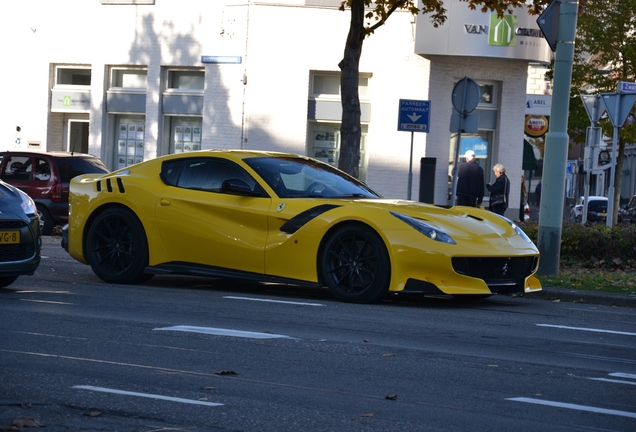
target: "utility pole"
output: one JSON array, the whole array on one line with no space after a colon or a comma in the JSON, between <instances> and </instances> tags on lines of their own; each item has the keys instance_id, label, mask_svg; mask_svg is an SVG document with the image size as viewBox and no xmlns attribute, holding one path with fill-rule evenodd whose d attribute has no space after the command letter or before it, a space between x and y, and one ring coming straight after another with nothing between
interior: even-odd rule
<instances>
[{"instance_id":1,"label":"utility pole","mask_svg":"<svg viewBox=\"0 0 636 432\"><path fill-rule=\"evenodd\" d=\"M565 182L569 137L567 133L567 125L569 106L578 6L578 0L553 0L537 21L551 47L556 51L555 60L553 94L549 130L546 138L543 170L542 191L539 220L538 246L541 256L538 274L552 276L559 274L560 249L563 220L563 210L565 198Z\"/></svg>"}]
</instances>

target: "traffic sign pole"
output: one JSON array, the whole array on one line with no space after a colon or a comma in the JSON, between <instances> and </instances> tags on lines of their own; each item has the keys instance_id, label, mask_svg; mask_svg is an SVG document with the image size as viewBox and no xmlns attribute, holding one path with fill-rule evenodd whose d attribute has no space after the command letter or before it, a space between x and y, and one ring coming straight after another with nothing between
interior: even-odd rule
<instances>
[{"instance_id":1,"label":"traffic sign pole","mask_svg":"<svg viewBox=\"0 0 636 432\"><path fill-rule=\"evenodd\" d=\"M559 274L559 267L564 204L565 200L565 170L569 140L567 130L575 36L578 7L577 2L556 0L550 4L558 3L558 30L554 41L556 50L554 75L553 96L553 102L551 106L550 125L545 144L542 190L540 205L538 237L537 241L541 259L538 271L540 275L555 276Z\"/></svg>"},{"instance_id":2,"label":"traffic sign pole","mask_svg":"<svg viewBox=\"0 0 636 432\"><path fill-rule=\"evenodd\" d=\"M455 205L457 185L458 175L459 151L461 144L461 135L463 128L463 124L468 113L472 112L476 107L480 98L480 92L478 84L471 78L465 77L456 83L452 93L452 103L454 107L459 113L459 118L453 170L452 179L451 206ZM450 132L456 132L452 130Z\"/></svg>"},{"instance_id":3,"label":"traffic sign pole","mask_svg":"<svg viewBox=\"0 0 636 432\"><path fill-rule=\"evenodd\" d=\"M414 132L428 132L430 120L430 101L418 100L409 100L399 99L398 127L398 131L411 131L410 153L407 192L407 199L411 201L412 187L412 166L413 152Z\"/></svg>"},{"instance_id":4,"label":"traffic sign pole","mask_svg":"<svg viewBox=\"0 0 636 432\"><path fill-rule=\"evenodd\" d=\"M591 126L586 135L586 147L588 148L588 152L593 154L595 148L598 143L597 133L600 132L596 125L605 110L602 106L600 98L602 97L598 95L580 95L591 122ZM591 160L586 168L586 172L584 190L584 204L581 222L584 224L587 222L587 216L589 193L589 187L592 165ZM590 160L594 159L590 156Z\"/></svg>"}]
</instances>

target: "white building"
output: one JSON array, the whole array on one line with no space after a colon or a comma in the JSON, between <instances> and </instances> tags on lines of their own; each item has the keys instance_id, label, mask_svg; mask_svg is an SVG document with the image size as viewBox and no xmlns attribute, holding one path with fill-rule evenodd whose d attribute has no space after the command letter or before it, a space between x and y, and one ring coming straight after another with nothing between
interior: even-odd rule
<instances>
[{"instance_id":1,"label":"white building","mask_svg":"<svg viewBox=\"0 0 636 432\"><path fill-rule=\"evenodd\" d=\"M340 119L339 71L351 13L339 11L340 0L40 0L23 0L3 6L1 31L6 62L1 72L7 98L0 120L0 150L19 148L84 151L99 156L112 170L168 153L214 148L268 149L298 153L337 163ZM433 191L435 204L449 204L449 164L454 158L455 135L448 130L453 109L450 95L456 82L466 76L478 81L482 96L474 114L479 115L479 131L462 135L462 151L474 145L489 182L494 163L503 163L512 182L520 178L523 149L526 92L541 92L528 77L529 64L549 61L550 52L536 25L536 19L521 10L501 21L494 15L469 10L465 2L447 1L448 22L435 30L427 17L398 12L365 41L360 65L363 132L361 178L384 196L406 198L412 133L397 130L399 99L431 100L429 133L413 133L413 199L420 197L420 158L435 158L435 183L422 186ZM520 201L517 187L511 192L511 203ZM518 214L512 203L510 215Z\"/></svg>"}]
</instances>

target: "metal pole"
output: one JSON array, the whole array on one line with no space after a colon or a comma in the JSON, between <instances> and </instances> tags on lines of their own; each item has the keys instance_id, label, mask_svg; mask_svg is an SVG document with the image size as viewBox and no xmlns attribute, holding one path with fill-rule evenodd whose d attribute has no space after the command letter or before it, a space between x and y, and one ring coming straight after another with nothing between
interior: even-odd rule
<instances>
[{"instance_id":1,"label":"metal pole","mask_svg":"<svg viewBox=\"0 0 636 432\"><path fill-rule=\"evenodd\" d=\"M455 205L457 185L458 175L459 153L461 142L461 133L463 125L463 121L466 115L465 105L466 101L466 97L468 88L468 84L466 83L463 88L463 91L461 103L461 111L459 114L459 123L457 139L454 158L453 175L452 187L451 200L451 206Z\"/></svg>"},{"instance_id":2,"label":"metal pole","mask_svg":"<svg viewBox=\"0 0 636 432\"><path fill-rule=\"evenodd\" d=\"M569 138L567 132L567 128L575 37L578 6L578 1L554 0L560 3L557 41L556 48L553 100L551 108L551 119L545 145L542 196L540 204L538 240L538 246L541 256L539 274L544 275L558 275L559 269L561 238L565 197L565 184L567 157Z\"/></svg>"},{"instance_id":3,"label":"metal pole","mask_svg":"<svg viewBox=\"0 0 636 432\"><path fill-rule=\"evenodd\" d=\"M412 168L413 152L414 132L411 132L410 152L409 165L408 181L407 198L409 200L411 200L412 186Z\"/></svg>"},{"instance_id":4,"label":"metal pole","mask_svg":"<svg viewBox=\"0 0 636 432\"><path fill-rule=\"evenodd\" d=\"M618 142L618 138L620 131L620 127L615 125L614 129L612 151L611 167L610 172L610 182L608 190L608 201L607 208L606 227L611 228L613 224L614 204L614 187L616 163L616 154ZM616 97L616 118L620 118L620 97Z\"/></svg>"}]
</instances>

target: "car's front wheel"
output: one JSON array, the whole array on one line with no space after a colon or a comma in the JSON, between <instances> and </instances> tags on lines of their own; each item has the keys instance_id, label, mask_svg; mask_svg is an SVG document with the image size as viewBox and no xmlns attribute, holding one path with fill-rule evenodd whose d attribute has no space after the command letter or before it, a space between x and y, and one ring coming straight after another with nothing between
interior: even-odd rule
<instances>
[{"instance_id":1,"label":"car's front wheel","mask_svg":"<svg viewBox=\"0 0 636 432\"><path fill-rule=\"evenodd\" d=\"M371 303L379 301L386 295L390 281L390 260L384 243L377 233L365 225L357 224L349 224L341 227L332 233L326 241L322 250L320 264L322 279L335 297L343 301L359 303Z\"/></svg>"},{"instance_id":2,"label":"car's front wheel","mask_svg":"<svg viewBox=\"0 0 636 432\"><path fill-rule=\"evenodd\" d=\"M152 275L143 273L148 264L148 247L147 240L143 226L135 214L129 210L121 208L111 208L101 213L93 220L86 233L85 254L87 260L95 274L101 279L108 283L125 284L131 284L140 283L150 279Z\"/></svg>"}]
</instances>

